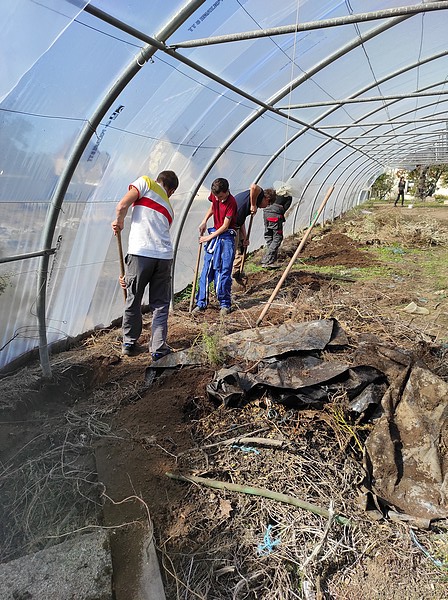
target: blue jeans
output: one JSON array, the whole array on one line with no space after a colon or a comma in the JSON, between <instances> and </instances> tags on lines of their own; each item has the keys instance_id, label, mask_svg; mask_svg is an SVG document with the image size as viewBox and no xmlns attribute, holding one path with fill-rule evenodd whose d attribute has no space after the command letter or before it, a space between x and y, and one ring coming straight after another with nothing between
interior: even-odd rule
<instances>
[{"instance_id":1,"label":"blue jeans","mask_svg":"<svg viewBox=\"0 0 448 600\"><path fill-rule=\"evenodd\" d=\"M206 308L209 301L209 286L212 281L214 282L215 291L220 307L231 308L231 302L232 269L235 253L235 232L232 230L228 230L204 245L204 263L199 282L199 288L196 298L196 304L201 308ZM216 230L212 228L208 230L211 233Z\"/></svg>"}]
</instances>

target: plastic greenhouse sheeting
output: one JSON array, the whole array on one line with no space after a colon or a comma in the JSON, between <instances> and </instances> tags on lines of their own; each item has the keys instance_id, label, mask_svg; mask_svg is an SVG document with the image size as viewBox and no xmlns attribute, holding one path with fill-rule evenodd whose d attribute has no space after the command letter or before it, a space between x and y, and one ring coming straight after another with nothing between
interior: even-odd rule
<instances>
[{"instance_id":1,"label":"plastic greenhouse sheeting","mask_svg":"<svg viewBox=\"0 0 448 600\"><path fill-rule=\"evenodd\" d=\"M174 292L180 291L192 281L198 242L198 225L208 206L207 198L211 182L217 177L228 178L233 195L248 188L253 181L270 188L277 182L292 181L295 197L285 228L287 235L306 227L330 185L335 189L320 219L333 218L365 200L373 180L386 170L447 161L446 100L448 2L410 2L358 0L280 0L193 0L189 1L97 0L92 3L79 0L24 0L2 4L0 82L0 235L1 367L34 348L111 323L122 311L122 294L117 282L119 269L117 249L110 225L115 216L115 205L138 175L156 176L161 169L173 169L181 181L172 199L176 216L172 231L175 247ZM250 250L263 245L262 216L255 216ZM124 227L123 244L126 250L128 227Z\"/></svg>"}]
</instances>

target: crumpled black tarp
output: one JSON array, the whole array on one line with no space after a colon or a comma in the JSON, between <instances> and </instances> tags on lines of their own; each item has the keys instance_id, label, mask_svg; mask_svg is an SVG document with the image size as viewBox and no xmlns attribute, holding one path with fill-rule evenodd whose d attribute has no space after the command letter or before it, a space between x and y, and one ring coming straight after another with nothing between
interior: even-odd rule
<instances>
[{"instance_id":1,"label":"crumpled black tarp","mask_svg":"<svg viewBox=\"0 0 448 600\"><path fill-rule=\"evenodd\" d=\"M269 359L259 364L256 374L247 373L238 366L220 370L207 388L209 396L222 402L226 405L236 405L244 401L251 391L268 389L275 400L282 403L295 406L308 405L321 405L334 394L344 390L353 404L352 410L356 412L364 412L369 405L379 403L386 388L383 375L373 367L367 366L352 367L339 361L326 361L311 355L291 356L283 360Z\"/></svg>"},{"instance_id":2,"label":"crumpled black tarp","mask_svg":"<svg viewBox=\"0 0 448 600\"><path fill-rule=\"evenodd\" d=\"M230 356L248 360L260 360L290 352L323 350L327 347L343 346L348 344L347 336L335 319L322 319L322 320L299 323L286 323L276 327L270 326L246 330L228 335L223 338L223 345Z\"/></svg>"}]
</instances>

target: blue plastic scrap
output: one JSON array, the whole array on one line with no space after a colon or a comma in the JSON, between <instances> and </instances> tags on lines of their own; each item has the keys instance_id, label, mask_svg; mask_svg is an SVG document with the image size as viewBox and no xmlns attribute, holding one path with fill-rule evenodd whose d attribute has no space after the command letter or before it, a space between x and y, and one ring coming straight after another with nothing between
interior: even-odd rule
<instances>
[{"instance_id":1,"label":"blue plastic scrap","mask_svg":"<svg viewBox=\"0 0 448 600\"><path fill-rule=\"evenodd\" d=\"M258 545L258 555L267 555L271 553L275 546L279 545L281 541L280 537L275 540L271 538L271 532L274 526L269 525L266 531L264 536L263 543Z\"/></svg>"},{"instance_id":2,"label":"blue plastic scrap","mask_svg":"<svg viewBox=\"0 0 448 600\"><path fill-rule=\"evenodd\" d=\"M260 454L260 452L256 449L252 447L248 446L243 446L235 444L232 445L233 448L237 448L243 451L244 452L253 452L257 454Z\"/></svg>"},{"instance_id":3,"label":"blue plastic scrap","mask_svg":"<svg viewBox=\"0 0 448 600\"><path fill-rule=\"evenodd\" d=\"M414 544L429 560L431 560L434 565L439 568L446 569L448 568L448 563L443 562L433 557L430 553L419 541L413 530L411 528L410 533L411 540Z\"/></svg>"}]
</instances>

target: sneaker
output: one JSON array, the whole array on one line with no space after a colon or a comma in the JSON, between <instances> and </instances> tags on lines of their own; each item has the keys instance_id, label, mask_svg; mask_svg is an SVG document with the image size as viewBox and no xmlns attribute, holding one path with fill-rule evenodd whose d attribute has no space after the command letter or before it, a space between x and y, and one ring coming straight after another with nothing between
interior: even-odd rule
<instances>
[{"instance_id":1,"label":"sneaker","mask_svg":"<svg viewBox=\"0 0 448 600\"><path fill-rule=\"evenodd\" d=\"M230 314L231 310L231 308L229 307L221 307L220 311L220 315L222 316L226 316L226 315Z\"/></svg>"},{"instance_id":2,"label":"sneaker","mask_svg":"<svg viewBox=\"0 0 448 600\"><path fill-rule=\"evenodd\" d=\"M142 353L147 351L147 349L137 344L131 343L123 343L122 346L122 355L127 356L135 356Z\"/></svg>"},{"instance_id":3,"label":"sneaker","mask_svg":"<svg viewBox=\"0 0 448 600\"><path fill-rule=\"evenodd\" d=\"M205 311L206 309L205 307L197 306L192 310L192 313L190 314L197 314Z\"/></svg>"},{"instance_id":4,"label":"sneaker","mask_svg":"<svg viewBox=\"0 0 448 600\"><path fill-rule=\"evenodd\" d=\"M172 353L172 350L170 349L167 350L162 352L159 352L151 353L151 357L153 362L159 360L165 356Z\"/></svg>"}]
</instances>

